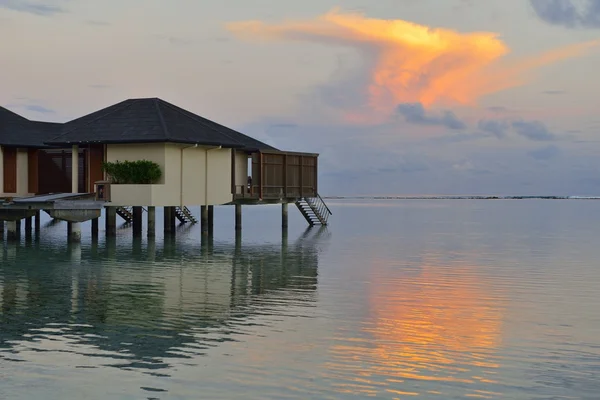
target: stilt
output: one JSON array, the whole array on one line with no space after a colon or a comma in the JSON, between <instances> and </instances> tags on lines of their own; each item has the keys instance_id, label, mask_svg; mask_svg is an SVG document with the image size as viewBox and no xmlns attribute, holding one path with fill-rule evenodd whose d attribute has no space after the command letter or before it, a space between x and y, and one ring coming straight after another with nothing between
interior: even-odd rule
<instances>
[{"instance_id":1,"label":"stilt","mask_svg":"<svg viewBox=\"0 0 600 400\"><path fill-rule=\"evenodd\" d=\"M235 207L235 228L236 232L237 232L242 230L242 205L240 204L236 204Z\"/></svg>"},{"instance_id":2,"label":"stilt","mask_svg":"<svg viewBox=\"0 0 600 400\"><path fill-rule=\"evenodd\" d=\"M25 231L26 235L30 236L32 232L33 220L33 218L31 217L27 217L25 220Z\"/></svg>"},{"instance_id":3,"label":"stilt","mask_svg":"<svg viewBox=\"0 0 600 400\"><path fill-rule=\"evenodd\" d=\"M69 239L71 237L72 229L72 224L71 222L67 222L67 235Z\"/></svg>"},{"instance_id":4,"label":"stilt","mask_svg":"<svg viewBox=\"0 0 600 400\"><path fill-rule=\"evenodd\" d=\"M17 220L16 223L16 227L17 231L19 234L20 237L21 229L22 222L21 220Z\"/></svg>"},{"instance_id":5,"label":"stilt","mask_svg":"<svg viewBox=\"0 0 600 400\"><path fill-rule=\"evenodd\" d=\"M208 232L211 236L214 230L214 206L210 205L212 206L208 206Z\"/></svg>"},{"instance_id":6,"label":"stilt","mask_svg":"<svg viewBox=\"0 0 600 400\"><path fill-rule=\"evenodd\" d=\"M116 211L116 207L107 207L105 208L106 214L106 221L105 219L106 226L105 228L107 237L115 237L116 235L116 219L117 215Z\"/></svg>"},{"instance_id":7,"label":"stilt","mask_svg":"<svg viewBox=\"0 0 600 400\"><path fill-rule=\"evenodd\" d=\"M284 203L286 202L282 203L282 227L283 229L287 229L288 227L288 203Z\"/></svg>"},{"instance_id":8,"label":"stilt","mask_svg":"<svg viewBox=\"0 0 600 400\"><path fill-rule=\"evenodd\" d=\"M208 207L206 206L201 206L201 229L203 234L207 234L208 232L208 218L209 220Z\"/></svg>"},{"instance_id":9,"label":"stilt","mask_svg":"<svg viewBox=\"0 0 600 400\"><path fill-rule=\"evenodd\" d=\"M97 218L91 220L91 230L92 238L98 238L99 232L99 219Z\"/></svg>"},{"instance_id":10,"label":"stilt","mask_svg":"<svg viewBox=\"0 0 600 400\"><path fill-rule=\"evenodd\" d=\"M171 219L170 217L171 230L175 235L176 231L176 219L177 221L176 212L176 207L172 206L174 207L171 207Z\"/></svg>"},{"instance_id":11,"label":"stilt","mask_svg":"<svg viewBox=\"0 0 600 400\"><path fill-rule=\"evenodd\" d=\"M76 243L82 242L81 241L81 223L79 222L72 222L68 224L70 228L69 231L69 242Z\"/></svg>"},{"instance_id":12,"label":"stilt","mask_svg":"<svg viewBox=\"0 0 600 400\"><path fill-rule=\"evenodd\" d=\"M174 207L168 206L170 207L164 207L164 231L165 235L168 235L175 234L175 207Z\"/></svg>"},{"instance_id":13,"label":"stilt","mask_svg":"<svg viewBox=\"0 0 600 400\"><path fill-rule=\"evenodd\" d=\"M148 238L155 237L156 232L155 230L156 216L156 208L153 206L149 206L147 210L147 234Z\"/></svg>"},{"instance_id":14,"label":"stilt","mask_svg":"<svg viewBox=\"0 0 600 400\"><path fill-rule=\"evenodd\" d=\"M36 211L35 217L34 228L36 235L39 234L41 227L41 213L40 211Z\"/></svg>"},{"instance_id":15,"label":"stilt","mask_svg":"<svg viewBox=\"0 0 600 400\"><path fill-rule=\"evenodd\" d=\"M6 225L7 227L7 240L12 241L18 241L20 237L20 229L18 229L18 222L21 222L19 221L7 221Z\"/></svg>"},{"instance_id":16,"label":"stilt","mask_svg":"<svg viewBox=\"0 0 600 400\"><path fill-rule=\"evenodd\" d=\"M142 207L138 206L134 206L132 211L133 217L133 236L136 237L140 237L142 234Z\"/></svg>"},{"instance_id":17,"label":"stilt","mask_svg":"<svg viewBox=\"0 0 600 400\"><path fill-rule=\"evenodd\" d=\"M3 240L4 238L5 221L0 221L0 240Z\"/></svg>"}]
</instances>

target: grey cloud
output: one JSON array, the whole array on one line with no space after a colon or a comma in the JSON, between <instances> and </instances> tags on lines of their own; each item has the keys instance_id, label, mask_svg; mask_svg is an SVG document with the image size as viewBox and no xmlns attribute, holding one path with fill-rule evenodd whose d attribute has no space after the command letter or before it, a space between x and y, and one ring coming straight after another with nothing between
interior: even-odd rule
<instances>
[{"instance_id":1,"label":"grey cloud","mask_svg":"<svg viewBox=\"0 0 600 400\"><path fill-rule=\"evenodd\" d=\"M10 9L10 10L22 12L42 16L49 16L59 14L67 11L62 7L54 5L43 4L42 2L33 2L18 0L0 0L0 8Z\"/></svg>"},{"instance_id":2,"label":"grey cloud","mask_svg":"<svg viewBox=\"0 0 600 400\"><path fill-rule=\"evenodd\" d=\"M531 151L528 154L532 157L537 160L547 160L552 159L557 157L561 154L561 150L557 146L549 145L550 146L543 147L539 149Z\"/></svg>"},{"instance_id":3,"label":"grey cloud","mask_svg":"<svg viewBox=\"0 0 600 400\"><path fill-rule=\"evenodd\" d=\"M434 125L443 126L449 129L456 130L462 130L467 128L466 124L462 121L451 111L445 111L440 115L429 115L421 103L404 103L397 106L397 112L404 117L405 121L411 123L421 125Z\"/></svg>"},{"instance_id":4,"label":"grey cloud","mask_svg":"<svg viewBox=\"0 0 600 400\"><path fill-rule=\"evenodd\" d=\"M500 139L506 137L509 126L507 122L502 120L481 120L478 124L478 128L484 132L489 133Z\"/></svg>"},{"instance_id":5,"label":"grey cloud","mask_svg":"<svg viewBox=\"0 0 600 400\"><path fill-rule=\"evenodd\" d=\"M557 139L556 135L550 131L548 129L542 122L538 121L513 121L512 126L517 134L526 138L533 141L552 141Z\"/></svg>"},{"instance_id":6,"label":"grey cloud","mask_svg":"<svg viewBox=\"0 0 600 400\"><path fill-rule=\"evenodd\" d=\"M30 111L39 113L43 113L47 114L51 113L55 113L55 111L51 109L44 107L40 105L27 105L22 107L25 108L23 109Z\"/></svg>"},{"instance_id":7,"label":"grey cloud","mask_svg":"<svg viewBox=\"0 0 600 400\"><path fill-rule=\"evenodd\" d=\"M530 4L539 18L550 24L563 26L569 28L600 28L600 0L530 0Z\"/></svg>"},{"instance_id":8,"label":"grey cloud","mask_svg":"<svg viewBox=\"0 0 600 400\"><path fill-rule=\"evenodd\" d=\"M108 26L112 25L110 23L106 21L96 20L88 20L84 22L87 23L85 24L96 26Z\"/></svg>"},{"instance_id":9,"label":"grey cloud","mask_svg":"<svg viewBox=\"0 0 600 400\"><path fill-rule=\"evenodd\" d=\"M486 109L495 113L504 113L508 112L508 108L500 106L491 106Z\"/></svg>"}]
</instances>

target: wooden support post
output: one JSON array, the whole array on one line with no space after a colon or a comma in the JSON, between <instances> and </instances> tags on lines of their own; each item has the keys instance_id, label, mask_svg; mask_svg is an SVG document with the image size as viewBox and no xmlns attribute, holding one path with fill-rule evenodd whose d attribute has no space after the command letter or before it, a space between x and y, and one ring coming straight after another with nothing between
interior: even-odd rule
<instances>
[{"instance_id":1,"label":"wooden support post","mask_svg":"<svg viewBox=\"0 0 600 400\"><path fill-rule=\"evenodd\" d=\"M236 204L235 207L235 228L236 232L238 232L242 230L242 205L240 204Z\"/></svg>"},{"instance_id":2,"label":"wooden support post","mask_svg":"<svg viewBox=\"0 0 600 400\"><path fill-rule=\"evenodd\" d=\"M105 220L106 225L105 229L107 238L108 237L115 237L116 235L116 219L117 215L116 211L116 207L107 207L105 208L106 214L106 222Z\"/></svg>"},{"instance_id":3,"label":"wooden support post","mask_svg":"<svg viewBox=\"0 0 600 400\"><path fill-rule=\"evenodd\" d=\"M142 234L142 207L138 206L134 206L132 211L133 219L133 236L136 237L140 237Z\"/></svg>"},{"instance_id":4,"label":"wooden support post","mask_svg":"<svg viewBox=\"0 0 600 400\"><path fill-rule=\"evenodd\" d=\"M91 220L91 232L92 238L98 238L99 232L99 219L97 218Z\"/></svg>"},{"instance_id":5,"label":"wooden support post","mask_svg":"<svg viewBox=\"0 0 600 400\"><path fill-rule=\"evenodd\" d=\"M213 235L212 234L214 230L214 206L210 205L212 206L208 206L208 229L209 235Z\"/></svg>"},{"instance_id":6,"label":"wooden support post","mask_svg":"<svg viewBox=\"0 0 600 400\"><path fill-rule=\"evenodd\" d=\"M147 212L147 235L150 239L151 238L155 237L156 231L155 233L156 214L156 210L154 206L149 206Z\"/></svg>"},{"instance_id":7,"label":"wooden support post","mask_svg":"<svg viewBox=\"0 0 600 400\"><path fill-rule=\"evenodd\" d=\"M201 206L201 229L203 234L208 233L208 207L206 206Z\"/></svg>"},{"instance_id":8,"label":"wooden support post","mask_svg":"<svg viewBox=\"0 0 600 400\"><path fill-rule=\"evenodd\" d=\"M41 227L41 213L40 211L36 211L35 217L35 221L34 228L36 234L39 234Z\"/></svg>"},{"instance_id":9,"label":"wooden support post","mask_svg":"<svg viewBox=\"0 0 600 400\"><path fill-rule=\"evenodd\" d=\"M287 229L288 227L288 203L284 202L283 204L282 202L282 227L283 229Z\"/></svg>"},{"instance_id":10,"label":"wooden support post","mask_svg":"<svg viewBox=\"0 0 600 400\"><path fill-rule=\"evenodd\" d=\"M176 207L171 207L171 218L170 216L171 231L174 235L176 231L176 223L177 219L176 214Z\"/></svg>"},{"instance_id":11,"label":"wooden support post","mask_svg":"<svg viewBox=\"0 0 600 400\"><path fill-rule=\"evenodd\" d=\"M173 212L173 208L165 205L164 210L164 231L165 235L169 235L174 233L172 222L174 218Z\"/></svg>"},{"instance_id":12,"label":"wooden support post","mask_svg":"<svg viewBox=\"0 0 600 400\"><path fill-rule=\"evenodd\" d=\"M25 220L25 231L26 235L31 235L32 231L33 222L32 217L27 217Z\"/></svg>"}]
</instances>

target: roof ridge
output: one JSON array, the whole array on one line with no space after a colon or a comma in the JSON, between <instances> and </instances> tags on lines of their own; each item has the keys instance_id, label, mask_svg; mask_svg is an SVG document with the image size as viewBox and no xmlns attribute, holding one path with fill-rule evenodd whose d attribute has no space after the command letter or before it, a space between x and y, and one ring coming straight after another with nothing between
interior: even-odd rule
<instances>
[{"instance_id":1,"label":"roof ridge","mask_svg":"<svg viewBox=\"0 0 600 400\"><path fill-rule=\"evenodd\" d=\"M201 120L201 119L205 119L204 118L184 109L170 103L162 99L158 99L161 103L170 108L178 112L186 117L191 119L201 124L207 128L212 130L243 146L244 144L238 140L229 136L225 133L213 127ZM218 125L216 122L212 122Z\"/></svg>"},{"instance_id":2,"label":"roof ridge","mask_svg":"<svg viewBox=\"0 0 600 400\"><path fill-rule=\"evenodd\" d=\"M158 114L159 119L166 139L170 139L170 133L167 126L161 109L159 104L162 100L158 99L160 98L155 98L154 101L156 110Z\"/></svg>"},{"instance_id":3,"label":"roof ridge","mask_svg":"<svg viewBox=\"0 0 600 400\"><path fill-rule=\"evenodd\" d=\"M65 131L59 135L51 139L53 141L68 134L77 129L79 129L84 126L87 126L98 120L123 109L131 106L136 100L125 100L120 103L107 107L104 109L115 107L114 109L102 114L80 126L77 126ZM65 123L62 125L66 126L80 119L82 119L89 115L88 114ZM98 112L103 110L99 110Z\"/></svg>"}]
</instances>

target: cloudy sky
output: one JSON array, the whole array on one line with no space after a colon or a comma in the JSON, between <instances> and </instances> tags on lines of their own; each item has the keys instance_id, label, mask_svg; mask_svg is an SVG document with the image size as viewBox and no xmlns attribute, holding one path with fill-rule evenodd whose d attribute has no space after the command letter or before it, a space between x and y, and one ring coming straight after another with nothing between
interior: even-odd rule
<instances>
[{"instance_id":1,"label":"cloudy sky","mask_svg":"<svg viewBox=\"0 0 600 400\"><path fill-rule=\"evenodd\" d=\"M131 97L159 97L284 149L320 153L320 191L325 194L561 194L600 195L600 108L597 98L600 91L600 0L306 0L299 2L276 0L0 0L0 104L36 120L65 121Z\"/></svg>"}]
</instances>

